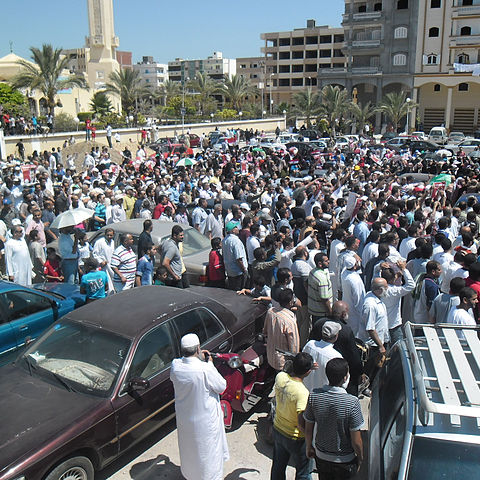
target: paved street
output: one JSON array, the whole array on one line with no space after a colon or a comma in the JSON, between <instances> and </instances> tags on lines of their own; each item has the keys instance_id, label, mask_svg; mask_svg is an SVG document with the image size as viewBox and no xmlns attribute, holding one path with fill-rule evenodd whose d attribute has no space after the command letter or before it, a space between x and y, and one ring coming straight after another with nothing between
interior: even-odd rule
<instances>
[{"instance_id":1,"label":"paved street","mask_svg":"<svg viewBox=\"0 0 480 480\"><path fill-rule=\"evenodd\" d=\"M174 420L159 431L105 470L96 476L96 480L124 480L128 479L143 480L155 480L159 479L182 480L177 442L177 432ZM232 431L227 433L227 438L230 451L230 459L225 465L225 480L244 480L265 479L269 477L273 447L265 441L266 414L267 415L266 405L262 403L258 410L250 415L236 415ZM295 480L295 470L291 467L287 469L287 480ZM365 471L366 463L364 463L362 470L358 476L357 480L365 480L367 476ZM362 400L362 408L366 413L367 403Z\"/></svg>"}]
</instances>

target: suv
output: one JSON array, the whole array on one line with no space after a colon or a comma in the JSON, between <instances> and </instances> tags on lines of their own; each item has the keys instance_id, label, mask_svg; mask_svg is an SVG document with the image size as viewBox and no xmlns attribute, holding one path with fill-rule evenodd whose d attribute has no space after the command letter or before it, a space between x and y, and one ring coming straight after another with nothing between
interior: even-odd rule
<instances>
[{"instance_id":1,"label":"suv","mask_svg":"<svg viewBox=\"0 0 480 480\"><path fill-rule=\"evenodd\" d=\"M407 322L405 326L405 339L396 343L389 352L389 358L373 382L370 412L369 455L369 480L406 479L411 480L435 478L477 478L480 470L480 342L477 335L480 327L476 326L469 327L458 325L418 325Z\"/></svg>"}]
</instances>

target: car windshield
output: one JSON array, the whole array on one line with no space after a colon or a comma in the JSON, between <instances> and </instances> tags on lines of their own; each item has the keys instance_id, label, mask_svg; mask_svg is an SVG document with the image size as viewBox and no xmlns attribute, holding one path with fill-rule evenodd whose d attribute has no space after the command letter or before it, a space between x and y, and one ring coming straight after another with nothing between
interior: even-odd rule
<instances>
[{"instance_id":1,"label":"car windshield","mask_svg":"<svg viewBox=\"0 0 480 480\"><path fill-rule=\"evenodd\" d=\"M99 328L67 320L54 325L20 357L17 363L34 375L38 375L55 380L71 391L78 391L99 396L107 396L111 390L120 371L130 345L130 340Z\"/></svg>"},{"instance_id":2,"label":"car windshield","mask_svg":"<svg viewBox=\"0 0 480 480\"><path fill-rule=\"evenodd\" d=\"M416 437L414 441L408 477L409 480L422 480L428 478L444 478L448 479L461 478L471 479L478 478L478 474L480 466L480 445L467 443L454 442L423 437Z\"/></svg>"}]
</instances>

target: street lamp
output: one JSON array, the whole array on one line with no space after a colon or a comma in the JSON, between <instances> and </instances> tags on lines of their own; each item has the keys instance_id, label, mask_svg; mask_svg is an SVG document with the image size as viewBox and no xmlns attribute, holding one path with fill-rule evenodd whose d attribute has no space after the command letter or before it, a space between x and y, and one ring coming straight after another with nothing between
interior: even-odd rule
<instances>
[{"instance_id":1,"label":"street lamp","mask_svg":"<svg viewBox=\"0 0 480 480\"><path fill-rule=\"evenodd\" d=\"M407 105L406 122L406 130L407 136L409 133L409 114L411 98L409 97L407 97L406 100Z\"/></svg>"},{"instance_id":2,"label":"street lamp","mask_svg":"<svg viewBox=\"0 0 480 480\"><path fill-rule=\"evenodd\" d=\"M214 115L214 113L211 113L210 115L211 119L211 123L213 123Z\"/></svg>"},{"instance_id":3,"label":"street lamp","mask_svg":"<svg viewBox=\"0 0 480 480\"><path fill-rule=\"evenodd\" d=\"M240 118L240 120L241 120L243 113L242 111L239 111L238 114Z\"/></svg>"}]
</instances>

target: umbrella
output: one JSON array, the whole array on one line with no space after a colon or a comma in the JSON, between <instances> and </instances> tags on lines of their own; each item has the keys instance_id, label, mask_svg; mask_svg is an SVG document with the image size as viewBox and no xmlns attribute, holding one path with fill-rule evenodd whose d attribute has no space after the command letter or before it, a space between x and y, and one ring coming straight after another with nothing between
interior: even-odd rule
<instances>
[{"instance_id":1,"label":"umbrella","mask_svg":"<svg viewBox=\"0 0 480 480\"><path fill-rule=\"evenodd\" d=\"M439 174L431 179L429 183L432 185L432 184L439 183L444 183L448 186L451 183L452 179L451 175L447 174Z\"/></svg>"},{"instance_id":2,"label":"umbrella","mask_svg":"<svg viewBox=\"0 0 480 480\"><path fill-rule=\"evenodd\" d=\"M436 151L436 154L442 157L446 156L447 157L451 157L453 155L451 151L446 149L440 149Z\"/></svg>"},{"instance_id":3,"label":"umbrella","mask_svg":"<svg viewBox=\"0 0 480 480\"><path fill-rule=\"evenodd\" d=\"M50 228L56 228L58 229L66 227L73 226L77 225L90 218L94 215L95 211L91 209L81 208L82 207L66 211L58 215L54 220L50 226Z\"/></svg>"},{"instance_id":4,"label":"umbrella","mask_svg":"<svg viewBox=\"0 0 480 480\"><path fill-rule=\"evenodd\" d=\"M197 163L197 160L187 157L185 157L181 159L176 163L176 167L180 167L193 166Z\"/></svg>"}]
</instances>

